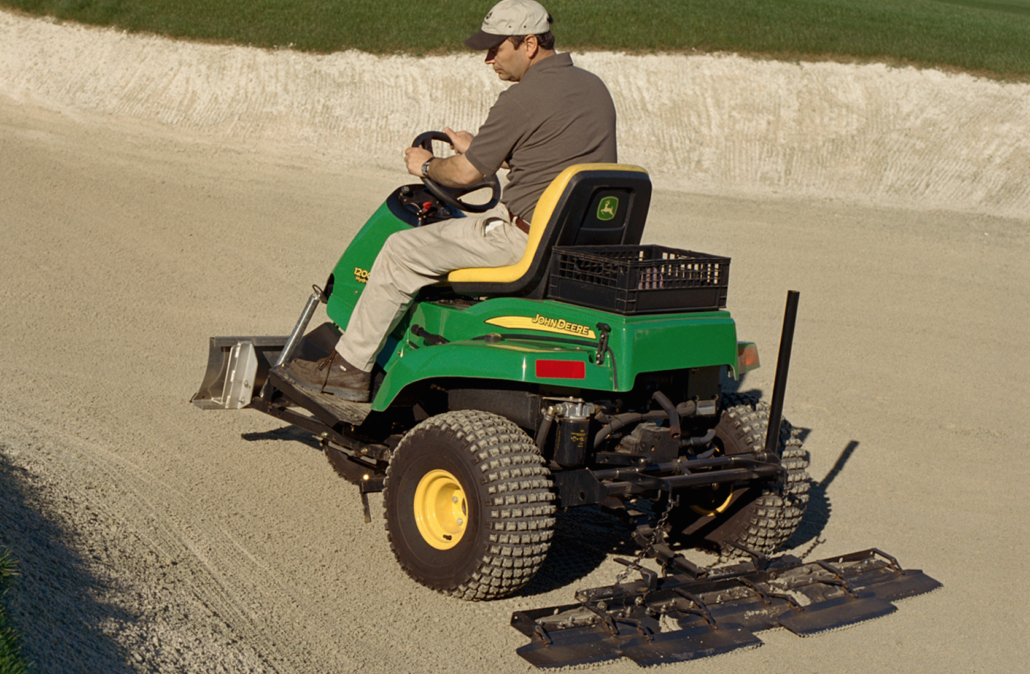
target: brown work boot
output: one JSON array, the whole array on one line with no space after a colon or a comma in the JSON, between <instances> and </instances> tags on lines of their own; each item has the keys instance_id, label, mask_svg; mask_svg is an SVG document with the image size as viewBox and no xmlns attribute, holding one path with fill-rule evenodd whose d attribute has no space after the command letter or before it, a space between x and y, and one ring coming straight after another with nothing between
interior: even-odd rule
<instances>
[{"instance_id":1,"label":"brown work boot","mask_svg":"<svg viewBox=\"0 0 1030 674\"><path fill-rule=\"evenodd\" d=\"M286 366L287 372L298 386L312 392L329 394L352 402L369 402L371 374L358 369L347 362L334 350L329 356L316 362L296 359Z\"/></svg>"}]
</instances>

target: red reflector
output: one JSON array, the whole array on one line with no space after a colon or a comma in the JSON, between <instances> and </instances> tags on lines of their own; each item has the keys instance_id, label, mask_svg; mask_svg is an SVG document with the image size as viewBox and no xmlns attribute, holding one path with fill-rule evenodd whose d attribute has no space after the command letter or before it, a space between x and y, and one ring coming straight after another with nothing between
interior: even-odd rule
<instances>
[{"instance_id":1,"label":"red reflector","mask_svg":"<svg viewBox=\"0 0 1030 674\"><path fill-rule=\"evenodd\" d=\"M585 361L553 360L537 360L535 366L536 377L545 378L585 379Z\"/></svg>"}]
</instances>

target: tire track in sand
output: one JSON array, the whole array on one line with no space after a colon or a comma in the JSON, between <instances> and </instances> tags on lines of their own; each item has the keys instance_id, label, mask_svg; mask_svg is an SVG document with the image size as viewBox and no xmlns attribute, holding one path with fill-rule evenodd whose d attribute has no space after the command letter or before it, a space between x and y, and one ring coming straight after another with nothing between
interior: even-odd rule
<instances>
[{"instance_id":1,"label":"tire track in sand","mask_svg":"<svg viewBox=\"0 0 1030 674\"><path fill-rule=\"evenodd\" d=\"M95 616L102 630L120 642L147 671L179 672L191 669L199 661L212 663L212 671L267 672L307 671L310 662L295 631L320 619L302 595L289 586L288 573L263 562L221 523L204 526L181 516L192 511L188 497L143 468L93 442L87 442L44 423L26 421L26 416L5 413L0 448L8 462L21 468L48 505L45 517L59 521L68 532L78 532L70 545L81 552L90 571L103 582ZM128 617L115 617L105 606L117 605ZM275 616L263 614L262 607L275 606ZM341 660L341 671L354 665Z\"/></svg>"}]
</instances>

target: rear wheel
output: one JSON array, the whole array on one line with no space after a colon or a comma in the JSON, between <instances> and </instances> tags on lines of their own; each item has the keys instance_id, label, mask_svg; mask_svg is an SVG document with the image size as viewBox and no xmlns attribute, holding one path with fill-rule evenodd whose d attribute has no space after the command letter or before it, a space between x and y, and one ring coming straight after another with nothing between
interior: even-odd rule
<instances>
[{"instance_id":1,"label":"rear wheel","mask_svg":"<svg viewBox=\"0 0 1030 674\"><path fill-rule=\"evenodd\" d=\"M797 433L787 421L782 420L777 452L786 475L780 482L735 488L727 486L681 493L681 504L671 513L670 522L673 536L688 544L717 549L728 555L737 554L735 544L765 554L771 553L791 536L800 523L808 500L809 481L807 473L808 459ZM718 455L731 455L763 451L769 418L769 406L755 397L741 394L727 394L724 399L724 407L716 432L715 443Z\"/></svg>"},{"instance_id":2,"label":"rear wheel","mask_svg":"<svg viewBox=\"0 0 1030 674\"><path fill-rule=\"evenodd\" d=\"M443 593L471 600L495 599L513 593L527 583L541 567L550 545L555 523L551 475L535 445L519 427L498 415L469 410L446 413L426 420L410 431L396 448L387 470L384 491L384 513L392 550L404 570L419 583Z\"/></svg>"}]
</instances>

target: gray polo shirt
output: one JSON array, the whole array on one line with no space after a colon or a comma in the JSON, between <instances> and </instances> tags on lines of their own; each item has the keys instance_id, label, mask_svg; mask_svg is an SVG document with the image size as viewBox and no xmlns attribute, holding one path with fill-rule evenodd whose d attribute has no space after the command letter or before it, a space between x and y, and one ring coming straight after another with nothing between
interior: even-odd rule
<instances>
[{"instance_id":1,"label":"gray polo shirt","mask_svg":"<svg viewBox=\"0 0 1030 674\"><path fill-rule=\"evenodd\" d=\"M547 58L531 66L519 82L501 93L465 155L477 170L488 176L497 172L505 161L509 164L508 182L504 190L503 201L513 213L529 221L538 200L551 181L563 170L572 164L617 162L615 108L607 88L598 76L573 66L570 54L562 53Z\"/></svg>"}]
</instances>

